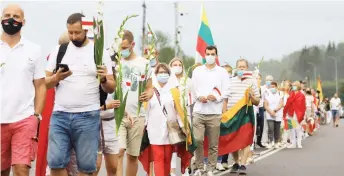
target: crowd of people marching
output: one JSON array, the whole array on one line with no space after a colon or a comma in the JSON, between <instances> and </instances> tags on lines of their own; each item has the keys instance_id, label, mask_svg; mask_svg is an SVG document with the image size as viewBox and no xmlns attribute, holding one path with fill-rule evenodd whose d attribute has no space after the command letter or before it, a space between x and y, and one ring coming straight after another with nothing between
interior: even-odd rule
<instances>
[{"instance_id":1,"label":"crowd of people marching","mask_svg":"<svg viewBox=\"0 0 344 176\"><path fill-rule=\"evenodd\" d=\"M187 72L182 59L176 57L169 63L160 63L158 51L154 59L148 60L134 52L135 43L134 36L129 30L125 30L121 44L122 66L121 73L125 82L122 86L128 93L125 109L125 115L117 132L116 127L116 119L114 109L119 108L122 102L115 99L116 77L118 73L117 65L108 52L104 51L103 64L96 67L94 60L94 43L87 36L87 31L82 28L81 22L83 15L79 13L71 14L67 20L67 32L61 36L58 47L49 55L48 61L42 58L39 46L21 36L21 27L25 24L24 13L18 5L8 5L3 11L1 22L3 29L0 42L1 126L1 175L8 176L12 170L15 176L29 176L29 170L37 151L37 141L41 140L36 134L45 104L46 90L53 91L54 105L52 114L50 118L47 155L47 175L55 176L98 175L104 155L107 176L138 175L138 159L147 173L157 176L176 176L176 157L182 158L181 166L183 175L190 175L191 167L195 176L207 175L212 176L215 170L223 171L229 168L231 173L246 175L246 165L251 162L256 147L265 148L302 148L302 140L316 131L328 116L332 116L334 127L338 126L339 114L341 110L341 102L336 93L330 101L326 97L322 102L322 92L306 86L305 82L287 80L277 81L269 74L263 81L258 69L249 72L248 61L242 58L238 59L234 69L229 65L218 66L215 61L218 55L218 48L209 45L204 49L206 62L192 67L192 71ZM149 78L144 92L139 96L139 80L145 71L147 63L149 67L147 74ZM144 103L138 114L138 101ZM126 156L126 169L124 170L124 156ZM231 153L233 162L227 158Z\"/></svg>"}]
</instances>

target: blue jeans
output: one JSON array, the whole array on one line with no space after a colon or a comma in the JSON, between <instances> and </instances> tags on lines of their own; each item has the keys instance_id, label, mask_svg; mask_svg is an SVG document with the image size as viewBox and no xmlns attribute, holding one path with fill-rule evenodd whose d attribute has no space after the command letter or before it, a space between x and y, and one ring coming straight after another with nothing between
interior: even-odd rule
<instances>
[{"instance_id":1,"label":"blue jeans","mask_svg":"<svg viewBox=\"0 0 344 176\"><path fill-rule=\"evenodd\" d=\"M77 162L78 170L83 173L92 173L96 170L96 166L97 154L100 137L100 114L99 110L95 110L95 111L72 113L57 111L53 112L50 122L48 150L47 158L49 167L53 169L59 169L66 168L70 160L71 150L73 148L75 149Z\"/></svg>"},{"instance_id":2,"label":"blue jeans","mask_svg":"<svg viewBox=\"0 0 344 176\"><path fill-rule=\"evenodd\" d=\"M337 110L331 110L332 113L333 123L339 115L339 111Z\"/></svg>"}]
</instances>

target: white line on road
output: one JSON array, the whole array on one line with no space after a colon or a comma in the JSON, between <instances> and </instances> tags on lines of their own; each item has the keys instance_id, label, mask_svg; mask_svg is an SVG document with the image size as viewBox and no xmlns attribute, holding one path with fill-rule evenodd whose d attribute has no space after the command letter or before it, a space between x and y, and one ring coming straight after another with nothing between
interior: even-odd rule
<instances>
[{"instance_id":1,"label":"white line on road","mask_svg":"<svg viewBox=\"0 0 344 176\"><path fill-rule=\"evenodd\" d=\"M256 162L263 159L276 153L284 149L285 148L287 147L285 146L282 147L277 149L270 149L266 151L261 152L258 157L254 158L252 163ZM228 175L230 171L231 166L228 170L221 172L213 174L217 176L221 176Z\"/></svg>"}]
</instances>

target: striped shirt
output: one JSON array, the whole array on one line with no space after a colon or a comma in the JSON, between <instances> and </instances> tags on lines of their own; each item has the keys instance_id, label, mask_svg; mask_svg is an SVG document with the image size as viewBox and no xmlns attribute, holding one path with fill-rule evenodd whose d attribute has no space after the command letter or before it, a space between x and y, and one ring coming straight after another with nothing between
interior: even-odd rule
<instances>
[{"instance_id":1,"label":"striped shirt","mask_svg":"<svg viewBox=\"0 0 344 176\"><path fill-rule=\"evenodd\" d=\"M229 109L233 107L236 103L243 98L246 90L252 85L253 92L255 97L260 97L259 89L257 84L257 80L254 78L250 79L246 79L242 81L237 77L234 77L230 79L230 83L228 100L227 109Z\"/></svg>"}]
</instances>

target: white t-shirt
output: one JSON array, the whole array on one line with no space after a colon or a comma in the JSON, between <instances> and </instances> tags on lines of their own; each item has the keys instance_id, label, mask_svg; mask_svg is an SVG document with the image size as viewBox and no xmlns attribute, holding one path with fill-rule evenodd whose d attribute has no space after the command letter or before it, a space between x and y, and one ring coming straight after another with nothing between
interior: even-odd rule
<instances>
[{"instance_id":1,"label":"white t-shirt","mask_svg":"<svg viewBox=\"0 0 344 176\"><path fill-rule=\"evenodd\" d=\"M270 93L269 95L265 96L265 101L267 101L268 105L271 110L275 110L279 106L281 101L283 97L280 96L279 93L274 93L276 94ZM267 120L271 120L280 121L282 120L283 112L282 110L281 112L281 109L275 113L275 117L272 117L266 110L266 114Z\"/></svg>"},{"instance_id":2,"label":"white t-shirt","mask_svg":"<svg viewBox=\"0 0 344 176\"><path fill-rule=\"evenodd\" d=\"M126 103L126 111L129 115L133 117L137 117L138 103L138 99L139 79L142 77L140 76L145 74L146 66L148 63L148 71L146 77L151 78L152 75L151 68L149 65L148 60L142 57L138 57L134 59L129 61L122 59L122 69L123 81L126 82L130 81L131 85L128 89L125 84L121 84L123 85L122 91L123 89L123 96L128 90L128 95ZM145 117L145 110L142 105L139 116L143 117L144 115Z\"/></svg>"},{"instance_id":3,"label":"white t-shirt","mask_svg":"<svg viewBox=\"0 0 344 176\"><path fill-rule=\"evenodd\" d=\"M41 56L41 47L27 40L22 37L18 44L11 49L8 44L0 40L0 65L2 65L0 68L0 124L17 122L34 114L34 108L35 88L32 80L40 79L45 77L44 67L46 62L45 58Z\"/></svg>"},{"instance_id":4,"label":"white t-shirt","mask_svg":"<svg viewBox=\"0 0 344 176\"><path fill-rule=\"evenodd\" d=\"M339 106L341 105L341 101L340 98L333 98L335 97L331 98L330 103L331 110L339 110Z\"/></svg>"},{"instance_id":5,"label":"white t-shirt","mask_svg":"<svg viewBox=\"0 0 344 176\"><path fill-rule=\"evenodd\" d=\"M61 62L63 64L67 64L69 68L73 74L65 79L59 82L59 85L56 89L54 111L75 112L83 112L97 110L100 108L99 95L99 82L97 78L96 66L94 59L94 42L89 42L86 46L80 47L76 47L71 41L68 46L67 50ZM56 60L58 52L59 45L54 52L50 56L46 70L52 73L56 66ZM103 62L107 69L108 70L108 74L112 74L112 64L111 59L107 51L104 49L103 58Z\"/></svg>"}]
</instances>

